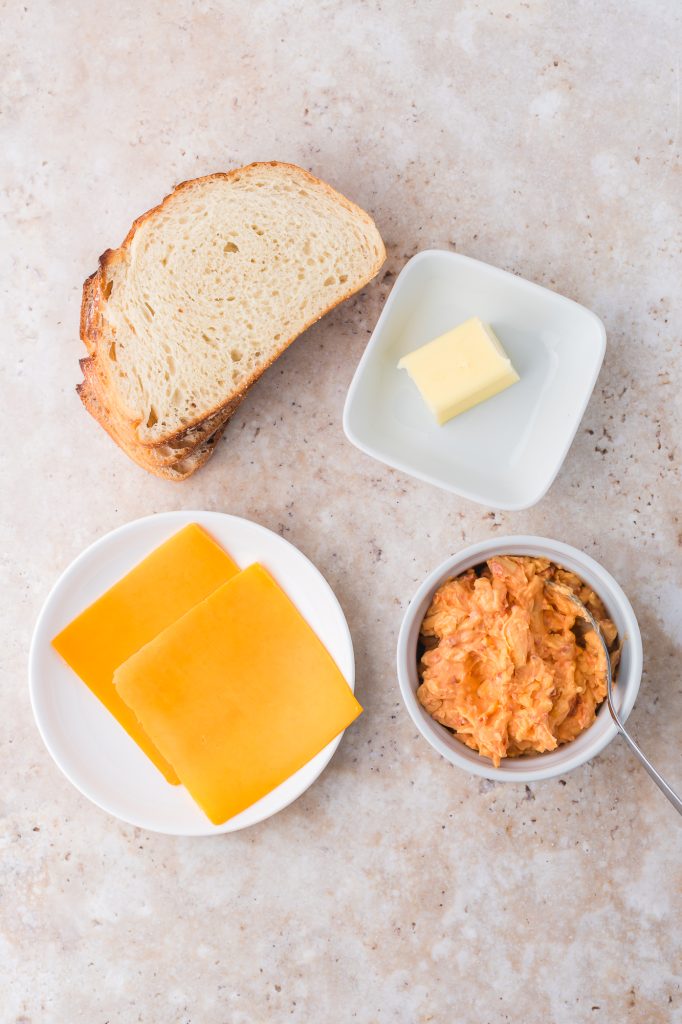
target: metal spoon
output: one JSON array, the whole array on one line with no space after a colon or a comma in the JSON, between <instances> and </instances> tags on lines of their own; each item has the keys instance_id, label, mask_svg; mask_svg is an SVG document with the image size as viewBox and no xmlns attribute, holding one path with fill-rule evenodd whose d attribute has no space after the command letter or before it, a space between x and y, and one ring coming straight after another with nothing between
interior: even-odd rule
<instances>
[{"instance_id":1,"label":"metal spoon","mask_svg":"<svg viewBox=\"0 0 682 1024\"><path fill-rule=\"evenodd\" d=\"M607 679L607 703L612 718L618 729L633 753L641 763L657 786L681 815L682 813L682 800L653 766L629 734L619 716L613 700L613 682L611 660L607 645L597 621L581 600L567 586L546 579L545 585L556 590L573 602L579 610L581 615L591 627L600 641L605 654Z\"/></svg>"}]
</instances>

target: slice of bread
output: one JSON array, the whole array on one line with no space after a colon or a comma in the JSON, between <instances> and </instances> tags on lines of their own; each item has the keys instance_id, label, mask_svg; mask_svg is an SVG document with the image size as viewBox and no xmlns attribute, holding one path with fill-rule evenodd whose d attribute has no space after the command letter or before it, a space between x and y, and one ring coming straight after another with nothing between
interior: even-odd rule
<instances>
[{"instance_id":1,"label":"slice of bread","mask_svg":"<svg viewBox=\"0 0 682 1024\"><path fill-rule=\"evenodd\" d=\"M129 439L119 433L116 427L108 417L97 396L85 380L76 388L85 407L123 451L140 466L160 478L176 482L186 479L207 462L213 453L224 428L224 423L210 436L171 463L160 461L154 456L154 450L140 445L131 445Z\"/></svg>"},{"instance_id":2,"label":"slice of bread","mask_svg":"<svg viewBox=\"0 0 682 1024\"><path fill-rule=\"evenodd\" d=\"M106 400L109 421L128 444L154 448L178 443L183 449L185 436L211 418L231 411L258 377L301 332L368 282L379 270L385 258L384 244L371 218L347 199L297 166L267 162L183 183L157 207L135 221L122 246L101 256L99 269L84 285L80 332L93 361L91 369Z\"/></svg>"}]
</instances>

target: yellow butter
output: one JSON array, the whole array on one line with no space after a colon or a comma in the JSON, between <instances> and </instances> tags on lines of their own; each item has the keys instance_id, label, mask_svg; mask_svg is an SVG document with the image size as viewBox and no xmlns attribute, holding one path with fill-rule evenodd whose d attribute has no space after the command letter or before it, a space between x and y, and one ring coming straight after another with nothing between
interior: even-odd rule
<instances>
[{"instance_id":1,"label":"yellow butter","mask_svg":"<svg viewBox=\"0 0 682 1024\"><path fill-rule=\"evenodd\" d=\"M474 317L400 359L398 368L407 370L439 425L497 394L518 381L519 377L492 329L478 318Z\"/></svg>"}]
</instances>

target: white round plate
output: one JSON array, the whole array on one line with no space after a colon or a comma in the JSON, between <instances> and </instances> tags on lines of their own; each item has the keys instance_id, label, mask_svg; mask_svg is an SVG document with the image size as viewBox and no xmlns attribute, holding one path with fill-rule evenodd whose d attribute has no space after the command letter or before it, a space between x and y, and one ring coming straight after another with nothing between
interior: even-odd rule
<instances>
[{"instance_id":1,"label":"white round plate","mask_svg":"<svg viewBox=\"0 0 682 1024\"><path fill-rule=\"evenodd\" d=\"M170 785L105 708L53 649L50 641L62 628L156 547L188 523L198 523L244 568L255 561L264 565L296 605L330 653L350 686L354 689L354 658L351 636L344 614L330 586L311 562L289 542L258 524L225 513L177 510L136 520L104 536L84 551L62 574L45 602L34 631L29 660L30 693L35 719L45 744L58 766L79 791L102 809L128 823L162 833L191 836L218 834L242 829L270 817L301 795L322 773L340 742L340 735L297 772L263 798L222 825L213 826L183 787Z\"/></svg>"}]
</instances>

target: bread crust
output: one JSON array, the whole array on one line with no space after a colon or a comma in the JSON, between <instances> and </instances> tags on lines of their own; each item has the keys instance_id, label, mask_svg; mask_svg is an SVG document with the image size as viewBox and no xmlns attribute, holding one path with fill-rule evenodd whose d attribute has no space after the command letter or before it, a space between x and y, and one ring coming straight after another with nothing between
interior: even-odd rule
<instances>
[{"instance_id":1,"label":"bread crust","mask_svg":"<svg viewBox=\"0 0 682 1024\"><path fill-rule=\"evenodd\" d=\"M121 450L139 466L156 476L162 479L178 482L185 480L208 461L215 449L216 444L222 435L226 421L211 435L181 459L172 464L162 464L153 459L141 445L131 445L107 416L107 414L86 379L75 388L85 408L108 434Z\"/></svg>"},{"instance_id":2,"label":"bread crust","mask_svg":"<svg viewBox=\"0 0 682 1024\"><path fill-rule=\"evenodd\" d=\"M376 260L360 283L351 287L317 315L310 318L299 332L288 337L268 360L254 372L222 402L203 412L181 428L150 441L137 437L134 443L150 449L179 441L185 433L210 418L218 417L224 412L230 415L260 377L297 338L332 309L365 287L377 274L386 259L385 247L373 220L365 211L327 184L297 165L275 161L257 162L226 172L218 172L181 182L157 205L135 219L121 246L115 250L108 249L100 257L98 270L84 282L80 321L81 338L93 360L93 368L104 385L98 364L101 360L102 328L102 312L107 299L105 292L106 272L115 263L125 258L125 254L141 225L161 212L169 201L180 192L202 182L219 179L238 180L242 175L256 173L261 168L277 168L288 172L321 189L375 232L381 247ZM129 430L136 431L141 419L134 420L120 414L120 418L125 420Z\"/></svg>"},{"instance_id":3,"label":"bread crust","mask_svg":"<svg viewBox=\"0 0 682 1024\"><path fill-rule=\"evenodd\" d=\"M117 439L125 440L126 450L141 448L146 458L158 467L171 466L187 458L219 428L225 424L235 410L238 403L234 403L229 409L221 410L219 414L208 417L201 423L201 429L195 428L186 432L176 441L154 447L141 446L134 432L126 422L121 420L110 407L102 382L99 376L92 355L80 360L79 364L84 376L84 380L77 390L85 407L109 432L115 431ZM175 449L169 452L167 448Z\"/></svg>"}]
</instances>

